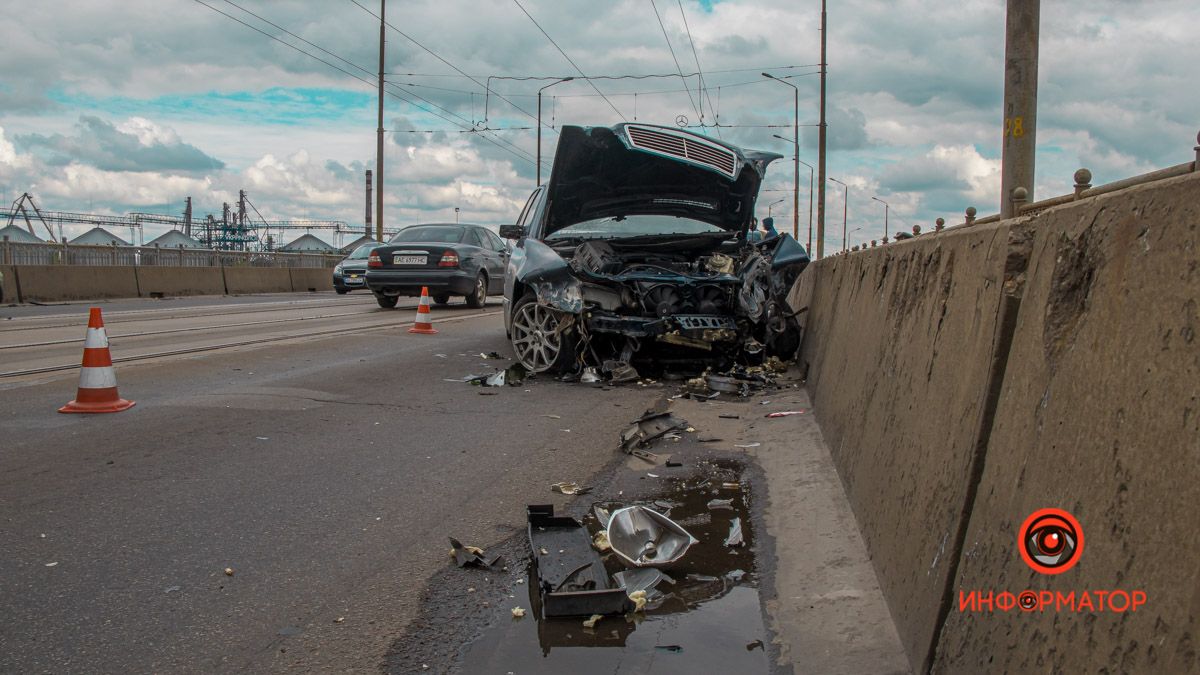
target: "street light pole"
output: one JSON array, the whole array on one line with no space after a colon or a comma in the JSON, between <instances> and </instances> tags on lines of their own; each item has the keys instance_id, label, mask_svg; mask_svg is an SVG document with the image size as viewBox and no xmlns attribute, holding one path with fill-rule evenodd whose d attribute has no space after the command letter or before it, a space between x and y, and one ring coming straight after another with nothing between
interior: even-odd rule
<instances>
[{"instance_id":1,"label":"street light pole","mask_svg":"<svg viewBox=\"0 0 1200 675\"><path fill-rule=\"evenodd\" d=\"M822 0L821 23L820 96L818 167L817 243L816 255L817 259L822 258L824 250L825 228L826 150L827 144L826 101L826 82L827 66L826 59L827 25L826 0Z\"/></svg>"},{"instance_id":2,"label":"street light pole","mask_svg":"<svg viewBox=\"0 0 1200 675\"><path fill-rule=\"evenodd\" d=\"M781 83L793 88L794 92L794 136L793 140L794 178L793 201L793 237L798 240L798 197L799 175L799 147L798 142L799 138L798 109L798 87L791 83L778 78L768 73L764 72L760 73L765 77Z\"/></svg>"},{"instance_id":3,"label":"street light pole","mask_svg":"<svg viewBox=\"0 0 1200 675\"><path fill-rule=\"evenodd\" d=\"M888 215L890 207L887 202L875 196L872 196L872 199L881 203L885 205L885 230L884 235L885 241L888 236Z\"/></svg>"},{"instance_id":4,"label":"street light pole","mask_svg":"<svg viewBox=\"0 0 1200 675\"><path fill-rule=\"evenodd\" d=\"M784 202L787 198L782 198L768 205L768 217L772 217L771 214L771 210L774 205Z\"/></svg>"},{"instance_id":5,"label":"street light pole","mask_svg":"<svg viewBox=\"0 0 1200 675\"><path fill-rule=\"evenodd\" d=\"M844 253L847 249L847 232L846 228L847 224L848 200L848 186L841 181L833 177L829 177L830 181L837 183L843 186L844 190L844 198L843 203L844 207L843 212L843 246L842 250Z\"/></svg>"},{"instance_id":6,"label":"street light pole","mask_svg":"<svg viewBox=\"0 0 1200 675\"><path fill-rule=\"evenodd\" d=\"M546 85L539 89L537 95L537 156L536 160L537 170L537 185L541 186L541 147L542 123L541 119L542 111L542 94L543 90L564 82L572 81L574 77L566 77Z\"/></svg>"},{"instance_id":7,"label":"street light pole","mask_svg":"<svg viewBox=\"0 0 1200 675\"><path fill-rule=\"evenodd\" d=\"M380 28L379 51L378 94L377 155L375 168L376 184L376 240L383 242L384 215L383 207L384 203L384 107L385 33L386 23L384 19L386 0L380 0Z\"/></svg>"}]
</instances>

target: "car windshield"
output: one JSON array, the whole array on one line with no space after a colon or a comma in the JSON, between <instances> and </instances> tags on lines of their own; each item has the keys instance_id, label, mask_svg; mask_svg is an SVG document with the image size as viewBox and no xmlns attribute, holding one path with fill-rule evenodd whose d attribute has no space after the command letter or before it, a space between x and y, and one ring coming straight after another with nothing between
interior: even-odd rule
<instances>
[{"instance_id":1,"label":"car windshield","mask_svg":"<svg viewBox=\"0 0 1200 675\"><path fill-rule=\"evenodd\" d=\"M361 245L352 252L347 258L347 260L356 260L368 258L371 250L379 245L377 242L370 242Z\"/></svg>"},{"instance_id":2,"label":"car windshield","mask_svg":"<svg viewBox=\"0 0 1200 675\"><path fill-rule=\"evenodd\" d=\"M558 230L546 237L547 241L562 239L589 238L615 238L654 235L691 235L724 232L722 228L705 222L683 217L666 215L630 215L589 220L573 224Z\"/></svg>"},{"instance_id":3,"label":"car windshield","mask_svg":"<svg viewBox=\"0 0 1200 675\"><path fill-rule=\"evenodd\" d=\"M403 229L390 239L390 243L405 242L457 243L460 241L464 231L464 227L448 226L414 226Z\"/></svg>"}]
</instances>

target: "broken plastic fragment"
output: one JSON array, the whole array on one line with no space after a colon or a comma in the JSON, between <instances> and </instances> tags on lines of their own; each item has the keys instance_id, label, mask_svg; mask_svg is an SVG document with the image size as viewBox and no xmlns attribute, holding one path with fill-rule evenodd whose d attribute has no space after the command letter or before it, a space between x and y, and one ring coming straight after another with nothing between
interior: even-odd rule
<instances>
[{"instance_id":1,"label":"broken plastic fragment","mask_svg":"<svg viewBox=\"0 0 1200 675\"><path fill-rule=\"evenodd\" d=\"M522 618L525 614L525 610L519 606L511 608L511 613L514 618Z\"/></svg>"},{"instance_id":2,"label":"broken plastic fragment","mask_svg":"<svg viewBox=\"0 0 1200 675\"><path fill-rule=\"evenodd\" d=\"M637 612L643 610L647 602L646 591L642 590L638 590L628 594L629 599L634 602L634 611Z\"/></svg>"},{"instance_id":3,"label":"broken plastic fragment","mask_svg":"<svg viewBox=\"0 0 1200 675\"><path fill-rule=\"evenodd\" d=\"M796 415L804 414L805 410L798 410L794 411L783 411L770 413L765 415L766 418L780 418L789 416Z\"/></svg>"},{"instance_id":4,"label":"broken plastic fragment","mask_svg":"<svg viewBox=\"0 0 1200 675\"><path fill-rule=\"evenodd\" d=\"M583 626L586 628L595 628L596 623L603 618L603 615L598 614L594 614L588 619L583 621Z\"/></svg>"},{"instance_id":5,"label":"broken plastic fragment","mask_svg":"<svg viewBox=\"0 0 1200 675\"><path fill-rule=\"evenodd\" d=\"M601 379L597 373L595 368L590 366L585 368L580 378L580 383L595 383L600 382Z\"/></svg>"},{"instance_id":6,"label":"broken plastic fragment","mask_svg":"<svg viewBox=\"0 0 1200 675\"><path fill-rule=\"evenodd\" d=\"M500 560L500 556L497 555L489 559L483 550L477 547L464 545L455 538L450 537L451 548L450 553L460 568L469 565L479 567L490 567Z\"/></svg>"},{"instance_id":7,"label":"broken plastic fragment","mask_svg":"<svg viewBox=\"0 0 1200 675\"><path fill-rule=\"evenodd\" d=\"M567 495L581 495L590 492L591 487L581 486L574 482L559 482L551 485L552 491Z\"/></svg>"},{"instance_id":8,"label":"broken plastic fragment","mask_svg":"<svg viewBox=\"0 0 1200 675\"><path fill-rule=\"evenodd\" d=\"M707 504L708 509L732 509L733 498L728 499L712 499Z\"/></svg>"},{"instance_id":9,"label":"broken plastic fragment","mask_svg":"<svg viewBox=\"0 0 1200 675\"><path fill-rule=\"evenodd\" d=\"M762 443L756 442L744 444L735 444L734 448L735 447L740 448L753 448L760 447Z\"/></svg>"},{"instance_id":10,"label":"broken plastic fragment","mask_svg":"<svg viewBox=\"0 0 1200 675\"><path fill-rule=\"evenodd\" d=\"M611 545L609 541L607 531L602 529L601 531L597 532L593 539L593 546L599 551L604 552L611 549Z\"/></svg>"},{"instance_id":11,"label":"broken plastic fragment","mask_svg":"<svg viewBox=\"0 0 1200 675\"><path fill-rule=\"evenodd\" d=\"M660 582L667 581L673 584L674 580L659 570L651 568L632 569L615 573L613 577L621 588L625 589L628 595L639 591L650 593Z\"/></svg>"},{"instance_id":12,"label":"broken plastic fragment","mask_svg":"<svg viewBox=\"0 0 1200 675\"><path fill-rule=\"evenodd\" d=\"M224 574L228 576L233 576L235 571L231 568L228 567L224 569Z\"/></svg>"},{"instance_id":13,"label":"broken plastic fragment","mask_svg":"<svg viewBox=\"0 0 1200 675\"><path fill-rule=\"evenodd\" d=\"M742 523L740 517L735 517L731 522L730 532L725 541L725 546L740 546L744 545L744 541L742 529Z\"/></svg>"}]
</instances>

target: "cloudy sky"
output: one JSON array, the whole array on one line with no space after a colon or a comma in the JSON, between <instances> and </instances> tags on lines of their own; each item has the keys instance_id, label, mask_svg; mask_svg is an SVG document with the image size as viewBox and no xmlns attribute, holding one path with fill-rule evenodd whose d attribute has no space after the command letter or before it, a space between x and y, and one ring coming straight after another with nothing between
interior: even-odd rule
<instances>
[{"instance_id":1,"label":"cloudy sky","mask_svg":"<svg viewBox=\"0 0 1200 675\"><path fill-rule=\"evenodd\" d=\"M322 218L362 224L364 170L374 166L379 0L66 0L38 3L0 0L6 18L0 29L0 195L7 203L28 190L45 209L120 214L135 210L181 214L185 196L193 197L197 216L216 212L242 188L266 218ZM819 0L624 0L605 3L577 0L393 0L388 7L385 218L388 225L452 219L457 206L464 220L494 225L513 220L535 182L536 90L556 77L577 77L545 91L543 118L545 124L612 124L624 120L687 126L741 145L791 154L792 117L792 89L759 75L765 70L800 87L800 125L818 120ZM930 225L939 215L955 223L969 204L985 215L998 209L1004 14L1002 1L833 0L829 5L829 175L847 183L850 244L882 235L883 207L872 195L891 203L892 228ZM1071 3L1047 1L1042 6L1037 196L1068 193L1075 168L1089 166L1097 184L1190 160L1199 123L1200 4L1192 0L1105 0ZM791 164L774 163L759 205L782 221L791 222ZM830 183L828 247L841 246L842 188ZM800 160L816 166L816 127L802 127ZM801 240L808 225L808 170L801 165ZM558 134L543 128L545 172Z\"/></svg>"}]
</instances>

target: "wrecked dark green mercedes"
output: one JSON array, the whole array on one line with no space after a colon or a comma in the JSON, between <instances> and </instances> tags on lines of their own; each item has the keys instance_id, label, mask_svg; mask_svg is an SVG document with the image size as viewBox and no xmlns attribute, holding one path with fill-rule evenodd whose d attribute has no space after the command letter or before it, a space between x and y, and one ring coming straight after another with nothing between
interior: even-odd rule
<instances>
[{"instance_id":1,"label":"wrecked dark green mercedes","mask_svg":"<svg viewBox=\"0 0 1200 675\"><path fill-rule=\"evenodd\" d=\"M621 124L614 127L562 127L549 182L533 193L515 224L501 227L501 235L516 242L506 268L504 284L505 326L519 362L533 372L579 373L585 380L625 380L656 371L688 372L756 363L773 354L790 359L799 344L799 328L784 298L810 258L802 246L786 233L757 243L747 239L757 196L768 163L782 156L774 153L746 150L687 131L641 124Z\"/></svg>"}]
</instances>

